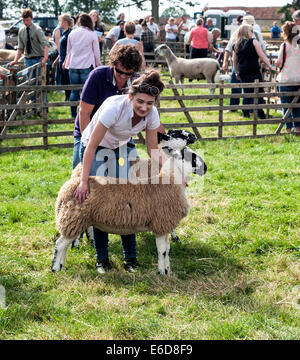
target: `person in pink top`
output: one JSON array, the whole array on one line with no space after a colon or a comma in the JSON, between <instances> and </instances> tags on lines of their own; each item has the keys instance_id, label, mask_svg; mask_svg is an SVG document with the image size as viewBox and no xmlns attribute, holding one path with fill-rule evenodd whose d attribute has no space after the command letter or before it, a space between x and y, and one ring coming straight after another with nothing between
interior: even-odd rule
<instances>
[{"instance_id":1,"label":"person in pink top","mask_svg":"<svg viewBox=\"0 0 300 360\"><path fill-rule=\"evenodd\" d=\"M207 50L212 48L212 46L208 30L203 26L203 20L202 18L198 18L196 22L196 28L195 28L191 31L189 39L189 43L192 47L191 52L191 58L203 58L207 57L208 52L209 51Z\"/></svg>"},{"instance_id":2,"label":"person in pink top","mask_svg":"<svg viewBox=\"0 0 300 360\"><path fill-rule=\"evenodd\" d=\"M95 33L91 17L85 13L79 15L78 28L71 32L68 38L67 49L67 53L64 65L65 68L69 69L70 84L84 84L90 72L96 67L101 66L99 42L97 34ZM70 101L78 101L80 98L79 90L71 90ZM72 105L71 110L72 117L76 118L77 112L77 107Z\"/></svg>"}]
</instances>

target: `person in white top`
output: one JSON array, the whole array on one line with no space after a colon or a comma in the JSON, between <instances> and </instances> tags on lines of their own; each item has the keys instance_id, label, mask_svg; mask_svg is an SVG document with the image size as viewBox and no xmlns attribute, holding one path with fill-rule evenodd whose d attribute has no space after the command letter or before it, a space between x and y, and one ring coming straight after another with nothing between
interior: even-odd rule
<instances>
[{"instance_id":1,"label":"person in white top","mask_svg":"<svg viewBox=\"0 0 300 360\"><path fill-rule=\"evenodd\" d=\"M104 39L106 47L110 50L112 50L111 49L115 43L120 37L121 32L124 32L124 27L125 23L124 21L120 21L118 26L113 27L108 33L105 37L105 39Z\"/></svg>"},{"instance_id":2,"label":"person in white top","mask_svg":"<svg viewBox=\"0 0 300 360\"><path fill-rule=\"evenodd\" d=\"M128 95L118 95L107 98L94 115L92 120L82 133L81 148L80 155L83 166L80 184L74 192L74 200L81 205L89 195L89 188L88 179L90 175L107 176L114 178L128 178L129 174L130 160L136 159L138 155L134 145L131 141L131 137L145 130L147 150L150 157L159 162L163 163L167 158L163 151L158 150L157 133L160 126L159 114L154 104L159 94L163 91L164 85L157 70L152 69L147 71L139 78L133 81ZM103 273L110 268L108 256L108 234L96 229L94 238L97 255L97 269L99 273ZM136 245L135 234L122 236L122 244L127 241L124 266L126 270L130 271L138 266L136 255Z\"/></svg>"},{"instance_id":3,"label":"person in white top","mask_svg":"<svg viewBox=\"0 0 300 360\"><path fill-rule=\"evenodd\" d=\"M287 21L282 27L284 43L281 44L278 59L275 66L281 69L276 79L279 83L291 83L291 86L279 86L279 92L295 92L300 90L300 86L292 86L292 83L300 83L300 56L299 31L295 22ZM293 127L295 132L300 132L300 121L290 121L285 123L286 131L291 134ZM293 108L288 118L292 120L295 118L300 118L300 108ZM281 96L281 103L291 103L295 96ZM288 108L282 108L283 116L288 110ZM300 104L300 98L296 103Z\"/></svg>"},{"instance_id":4,"label":"person in white top","mask_svg":"<svg viewBox=\"0 0 300 360\"><path fill-rule=\"evenodd\" d=\"M167 24L165 26L166 36L166 40L167 44L174 53L176 50L176 41L178 30L178 28L176 24L175 23L175 19L172 17L170 17Z\"/></svg>"},{"instance_id":5,"label":"person in white top","mask_svg":"<svg viewBox=\"0 0 300 360\"><path fill-rule=\"evenodd\" d=\"M153 32L154 36L154 40L158 40L160 33L160 31L158 25L153 21L155 20L154 17L150 17L149 24L147 21L147 25L149 29Z\"/></svg>"}]
</instances>

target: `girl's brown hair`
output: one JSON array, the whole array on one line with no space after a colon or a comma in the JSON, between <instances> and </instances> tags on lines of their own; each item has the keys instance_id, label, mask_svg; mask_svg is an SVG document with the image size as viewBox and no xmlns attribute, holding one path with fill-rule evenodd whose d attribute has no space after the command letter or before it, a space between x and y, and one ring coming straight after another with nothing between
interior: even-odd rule
<instances>
[{"instance_id":1,"label":"girl's brown hair","mask_svg":"<svg viewBox=\"0 0 300 360\"><path fill-rule=\"evenodd\" d=\"M299 31L296 24L294 22L290 21L286 21L282 27L283 35L284 40L291 44L295 36L299 35ZM299 45L299 40L297 42Z\"/></svg>"},{"instance_id":2,"label":"girl's brown hair","mask_svg":"<svg viewBox=\"0 0 300 360\"><path fill-rule=\"evenodd\" d=\"M160 72L152 68L148 68L139 78L133 81L129 91L132 95L134 95L139 92L148 94L157 98L164 88L164 84L161 79L160 76Z\"/></svg>"},{"instance_id":3,"label":"girl's brown hair","mask_svg":"<svg viewBox=\"0 0 300 360\"><path fill-rule=\"evenodd\" d=\"M91 17L87 14L85 13L81 13L79 17L79 20L80 26L87 27L89 30L94 31L94 28Z\"/></svg>"}]
</instances>

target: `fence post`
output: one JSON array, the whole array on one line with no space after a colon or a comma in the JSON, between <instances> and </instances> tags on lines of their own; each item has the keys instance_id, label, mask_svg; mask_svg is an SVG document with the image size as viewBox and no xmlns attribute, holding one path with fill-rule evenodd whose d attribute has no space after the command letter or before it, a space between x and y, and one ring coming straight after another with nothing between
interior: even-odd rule
<instances>
[{"instance_id":1,"label":"fence post","mask_svg":"<svg viewBox=\"0 0 300 360\"><path fill-rule=\"evenodd\" d=\"M42 94L41 98L42 102L42 110L43 130L43 144L46 148L47 150L48 140L48 116L47 97L47 90L42 90ZM46 85L46 66L48 65L43 65L45 66L41 66L41 85L44 86Z\"/></svg>"},{"instance_id":2,"label":"fence post","mask_svg":"<svg viewBox=\"0 0 300 360\"><path fill-rule=\"evenodd\" d=\"M254 105L253 112L254 116L253 133L253 137L256 137L257 133L257 116L258 112L257 107L258 103L258 99L257 94L258 96L259 89L260 88L256 87L254 89L255 98L254 99ZM257 79L255 79L255 83L256 85L259 84L259 80Z\"/></svg>"},{"instance_id":3,"label":"fence post","mask_svg":"<svg viewBox=\"0 0 300 360\"><path fill-rule=\"evenodd\" d=\"M223 136L223 109L220 109L219 112L219 121L218 134L218 138L222 138ZM219 98L219 106L222 107L223 107L223 99L224 89L223 84L224 86L224 80L221 80L220 82L219 93L220 97Z\"/></svg>"}]
</instances>

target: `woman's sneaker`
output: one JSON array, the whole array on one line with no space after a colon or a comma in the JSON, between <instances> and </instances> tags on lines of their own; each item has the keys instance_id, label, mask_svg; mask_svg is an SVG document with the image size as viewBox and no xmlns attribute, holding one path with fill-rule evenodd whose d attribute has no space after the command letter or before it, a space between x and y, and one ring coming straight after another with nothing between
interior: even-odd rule
<instances>
[{"instance_id":1,"label":"woman's sneaker","mask_svg":"<svg viewBox=\"0 0 300 360\"><path fill-rule=\"evenodd\" d=\"M129 272L134 273L137 269L139 266L139 264L136 258L129 258L124 260L124 269Z\"/></svg>"},{"instance_id":2,"label":"woman's sneaker","mask_svg":"<svg viewBox=\"0 0 300 360\"><path fill-rule=\"evenodd\" d=\"M103 274L107 271L111 269L111 266L109 262L109 259L102 259L104 260L100 260L96 265L97 270L99 274Z\"/></svg>"}]
</instances>

